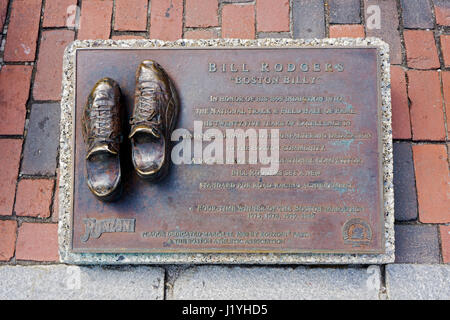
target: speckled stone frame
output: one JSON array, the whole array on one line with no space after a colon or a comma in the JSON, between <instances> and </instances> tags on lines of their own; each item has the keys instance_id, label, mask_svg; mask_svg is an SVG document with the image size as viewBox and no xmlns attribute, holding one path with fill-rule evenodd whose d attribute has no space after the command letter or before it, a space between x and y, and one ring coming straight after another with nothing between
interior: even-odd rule
<instances>
[{"instance_id":1,"label":"speckled stone frame","mask_svg":"<svg viewBox=\"0 0 450 320\"><path fill-rule=\"evenodd\" d=\"M66 48L63 63L63 73L60 132L59 231L59 250L61 262L72 264L381 264L394 262L394 207L391 108L389 45L377 38L337 38L335 39L265 39L251 40L229 39L193 40L180 40L173 42L166 42L158 40L97 40L75 41ZM385 235L385 254L338 254L246 253L131 253L127 254L119 253L75 253L71 251L71 232L73 192L73 120L75 104L76 64L76 51L81 48L102 49L114 48L127 49L172 48L187 48L187 47L210 48L218 48L229 47L237 48L254 47L275 47L279 48L292 47L304 48L317 47L377 47L381 72L380 77L382 145L384 215Z\"/></svg>"}]
</instances>

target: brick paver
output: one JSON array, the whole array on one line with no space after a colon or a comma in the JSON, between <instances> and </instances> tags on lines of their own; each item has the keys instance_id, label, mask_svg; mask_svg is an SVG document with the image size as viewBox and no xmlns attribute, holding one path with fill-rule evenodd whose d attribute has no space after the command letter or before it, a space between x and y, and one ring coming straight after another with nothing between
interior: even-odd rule
<instances>
[{"instance_id":1,"label":"brick paver","mask_svg":"<svg viewBox=\"0 0 450 320\"><path fill-rule=\"evenodd\" d=\"M59 144L59 130L60 108L59 103L46 103L44 104L33 104L31 108L31 112L28 131L25 142L21 172L30 175L48 175L55 176L57 152Z\"/></svg>"},{"instance_id":2,"label":"brick paver","mask_svg":"<svg viewBox=\"0 0 450 320\"><path fill-rule=\"evenodd\" d=\"M16 259L19 260L54 262L59 260L57 232L58 224L42 223L34 223L24 222L19 228L16 249Z\"/></svg>"},{"instance_id":3,"label":"brick paver","mask_svg":"<svg viewBox=\"0 0 450 320\"><path fill-rule=\"evenodd\" d=\"M74 21L72 15L76 13L77 0L46 0L45 3L43 24L42 27L65 27L69 23Z\"/></svg>"},{"instance_id":4,"label":"brick paver","mask_svg":"<svg viewBox=\"0 0 450 320\"><path fill-rule=\"evenodd\" d=\"M186 0L185 9L185 27L211 27L219 25L218 12L219 4L217 0Z\"/></svg>"},{"instance_id":5,"label":"brick paver","mask_svg":"<svg viewBox=\"0 0 450 320\"><path fill-rule=\"evenodd\" d=\"M289 0L256 0L256 12L257 32L278 32L289 31L290 29L289 4Z\"/></svg>"},{"instance_id":6,"label":"brick paver","mask_svg":"<svg viewBox=\"0 0 450 320\"><path fill-rule=\"evenodd\" d=\"M326 33L325 26L324 13L325 15L324 0L293 0L292 14L293 20L293 34L294 38L324 38Z\"/></svg>"},{"instance_id":7,"label":"brick paver","mask_svg":"<svg viewBox=\"0 0 450 320\"><path fill-rule=\"evenodd\" d=\"M355 38L364 38L365 36L364 26L362 25L330 25L329 35L330 37L331 38L346 37Z\"/></svg>"},{"instance_id":8,"label":"brick paver","mask_svg":"<svg viewBox=\"0 0 450 320\"><path fill-rule=\"evenodd\" d=\"M12 4L12 8L5 48L4 57L4 61L34 61L40 21L41 9L41 0L15 0Z\"/></svg>"},{"instance_id":9,"label":"brick paver","mask_svg":"<svg viewBox=\"0 0 450 320\"><path fill-rule=\"evenodd\" d=\"M68 44L74 40L75 34L73 31L67 30L51 30L42 32L39 55L37 62L37 69L33 91L33 96L35 100L61 100L62 62L63 53Z\"/></svg>"},{"instance_id":10,"label":"brick paver","mask_svg":"<svg viewBox=\"0 0 450 320\"><path fill-rule=\"evenodd\" d=\"M13 207L16 185L20 162L20 157L22 146L22 139L0 139L0 189L0 215L11 215Z\"/></svg>"},{"instance_id":11,"label":"brick paver","mask_svg":"<svg viewBox=\"0 0 450 320\"><path fill-rule=\"evenodd\" d=\"M432 31L416 30L404 30L404 36L407 59L407 63L409 67L417 69L428 69L439 68L440 66L435 39Z\"/></svg>"},{"instance_id":12,"label":"brick paver","mask_svg":"<svg viewBox=\"0 0 450 320\"><path fill-rule=\"evenodd\" d=\"M394 150L394 189L395 211L395 219L398 221L411 221L416 220L418 215L417 206L416 190L414 172L412 149L411 143L405 142L393 144Z\"/></svg>"},{"instance_id":13,"label":"brick paver","mask_svg":"<svg viewBox=\"0 0 450 320\"><path fill-rule=\"evenodd\" d=\"M0 221L0 261L8 261L14 256L16 237L17 225L17 221L8 220L6 221Z\"/></svg>"},{"instance_id":14,"label":"brick paver","mask_svg":"<svg viewBox=\"0 0 450 320\"><path fill-rule=\"evenodd\" d=\"M391 66L391 96L392 118L392 131L394 139L411 139L411 132L410 115L408 103L407 88L406 83L405 72L403 68L399 66Z\"/></svg>"},{"instance_id":15,"label":"brick paver","mask_svg":"<svg viewBox=\"0 0 450 320\"><path fill-rule=\"evenodd\" d=\"M183 0L160 0L162 1L152 2L151 6L150 38L154 39L169 40L176 40L182 37L183 4Z\"/></svg>"},{"instance_id":16,"label":"brick paver","mask_svg":"<svg viewBox=\"0 0 450 320\"><path fill-rule=\"evenodd\" d=\"M447 150L445 145L425 144L423 145L414 145L413 149L416 183L418 194L419 220L424 223L450 223L450 176L447 158Z\"/></svg>"},{"instance_id":17,"label":"brick paver","mask_svg":"<svg viewBox=\"0 0 450 320\"><path fill-rule=\"evenodd\" d=\"M361 23L360 10L360 0L329 0L328 4L330 15L330 23L343 24L356 24Z\"/></svg>"},{"instance_id":18,"label":"brick paver","mask_svg":"<svg viewBox=\"0 0 450 320\"><path fill-rule=\"evenodd\" d=\"M18 184L16 202L14 210L17 216L24 216L31 217L46 218L50 216L50 207L54 183L54 181L49 179L22 179Z\"/></svg>"},{"instance_id":19,"label":"brick paver","mask_svg":"<svg viewBox=\"0 0 450 320\"><path fill-rule=\"evenodd\" d=\"M115 5L115 22L114 29L120 31L146 31L147 25L148 0L116 0Z\"/></svg>"},{"instance_id":20,"label":"brick paver","mask_svg":"<svg viewBox=\"0 0 450 320\"><path fill-rule=\"evenodd\" d=\"M440 231L441 240L442 248L442 252L443 262L446 263L450 263L450 226L448 225L442 225L439 227Z\"/></svg>"},{"instance_id":21,"label":"brick paver","mask_svg":"<svg viewBox=\"0 0 450 320\"><path fill-rule=\"evenodd\" d=\"M255 38L255 10L255 6L253 5L228 4L223 6L222 13L222 38L238 38L251 39Z\"/></svg>"},{"instance_id":22,"label":"brick paver","mask_svg":"<svg viewBox=\"0 0 450 320\"><path fill-rule=\"evenodd\" d=\"M450 1L446 0L433 0L434 2L436 21L437 24L446 26L450 26Z\"/></svg>"},{"instance_id":23,"label":"brick paver","mask_svg":"<svg viewBox=\"0 0 450 320\"><path fill-rule=\"evenodd\" d=\"M432 13L432 8L429 0L400 0L402 10L403 24L405 28L433 28L434 24Z\"/></svg>"},{"instance_id":24,"label":"brick paver","mask_svg":"<svg viewBox=\"0 0 450 320\"><path fill-rule=\"evenodd\" d=\"M433 225L406 225L395 225L395 263L440 263L440 256L438 236L437 226Z\"/></svg>"},{"instance_id":25,"label":"brick paver","mask_svg":"<svg viewBox=\"0 0 450 320\"><path fill-rule=\"evenodd\" d=\"M450 67L450 35L441 35L440 38L441 47L444 61L445 67Z\"/></svg>"},{"instance_id":26,"label":"brick paver","mask_svg":"<svg viewBox=\"0 0 450 320\"><path fill-rule=\"evenodd\" d=\"M402 50L400 34L398 30L399 26L399 17L398 17L396 1L374 0L364 0L365 15L366 23L366 37L379 37L390 45L390 59L392 64L402 64ZM378 11L367 10L370 6L374 6L379 9L380 16L379 25L373 22L374 17L376 21Z\"/></svg>"},{"instance_id":27,"label":"brick paver","mask_svg":"<svg viewBox=\"0 0 450 320\"><path fill-rule=\"evenodd\" d=\"M219 36L218 31L216 30L211 29L205 30L198 29L196 30L188 30L184 32L184 38L187 39L209 39L218 38Z\"/></svg>"},{"instance_id":28,"label":"brick paver","mask_svg":"<svg viewBox=\"0 0 450 320\"><path fill-rule=\"evenodd\" d=\"M82 40L89 39L109 39L111 30L111 20L113 8L113 0L83 0L82 4L80 22L80 28L78 32L78 39Z\"/></svg>"},{"instance_id":29,"label":"brick paver","mask_svg":"<svg viewBox=\"0 0 450 320\"><path fill-rule=\"evenodd\" d=\"M411 70L407 72L409 81L408 86L408 91L410 102L410 111L413 139L416 140L430 140L439 141L445 139L445 131L444 122L443 105L439 75L437 71L421 71Z\"/></svg>"},{"instance_id":30,"label":"brick paver","mask_svg":"<svg viewBox=\"0 0 450 320\"><path fill-rule=\"evenodd\" d=\"M26 111L26 105L29 95L30 82L32 73L32 66L16 65L7 65L2 68L0 72L0 104L1 108L0 127L0 135L23 135Z\"/></svg>"}]
</instances>

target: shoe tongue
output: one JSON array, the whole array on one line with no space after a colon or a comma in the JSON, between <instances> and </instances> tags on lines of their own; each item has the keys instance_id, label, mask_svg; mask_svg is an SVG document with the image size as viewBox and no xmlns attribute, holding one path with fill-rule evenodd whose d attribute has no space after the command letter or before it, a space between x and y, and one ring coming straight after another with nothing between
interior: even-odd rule
<instances>
[{"instance_id":1,"label":"shoe tongue","mask_svg":"<svg viewBox=\"0 0 450 320\"><path fill-rule=\"evenodd\" d=\"M158 130L155 128L151 126L143 124L141 124L133 126L129 135L129 139L133 138L137 133L147 133L152 135L156 138L159 139L161 136Z\"/></svg>"},{"instance_id":2,"label":"shoe tongue","mask_svg":"<svg viewBox=\"0 0 450 320\"><path fill-rule=\"evenodd\" d=\"M97 142L99 143L94 143L88 151L87 150L86 159L88 159L95 155L103 153L110 153L114 155L118 155L118 151L112 144L105 142Z\"/></svg>"}]
</instances>

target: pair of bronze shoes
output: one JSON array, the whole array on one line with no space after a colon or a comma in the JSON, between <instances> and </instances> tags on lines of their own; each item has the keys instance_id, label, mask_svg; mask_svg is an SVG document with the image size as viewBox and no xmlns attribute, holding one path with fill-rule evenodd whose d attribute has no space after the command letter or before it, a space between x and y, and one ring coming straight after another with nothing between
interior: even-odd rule
<instances>
[{"instance_id":1,"label":"pair of bronze shoes","mask_svg":"<svg viewBox=\"0 0 450 320\"><path fill-rule=\"evenodd\" d=\"M179 101L173 84L161 66L152 60L145 60L139 66L136 72L136 82L134 106L130 122L130 133L128 137L131 141L132 163L138 175L144 179L153 181L163 178L168 172L170 157L169 147L171 133L175 127L179 111ZM83 136L86 146L86 172L87 184L92 193L101 200L108 201L116 200L120 196L122 189L122 178L120 158L120 150L123 139L122 130L122 120L125 115L121 103L121 92L119 86L113 79L103 78L96 83L88 98L83 114L82 120Z\"/></svg>"}]
</instances>

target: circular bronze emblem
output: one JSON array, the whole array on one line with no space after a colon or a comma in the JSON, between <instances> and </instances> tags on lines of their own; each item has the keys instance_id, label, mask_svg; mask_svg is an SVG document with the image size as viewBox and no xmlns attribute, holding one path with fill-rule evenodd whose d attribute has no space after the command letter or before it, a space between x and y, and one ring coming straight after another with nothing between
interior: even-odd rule
<instances>
[{"instance_id":1,"label":"circular bronze emblem","mask_svg":"<svg viewBox=\"0 0 450 320\"><path fill-rule=\"evenodd\" d=\"M359 247L361 246L368 245L372 239L372 231L368 223L364 220L360 218L352 218L345 223L342 231L343 239L345 244L349 244L355 247Z\"/></svg>"}]
</instances>

